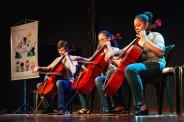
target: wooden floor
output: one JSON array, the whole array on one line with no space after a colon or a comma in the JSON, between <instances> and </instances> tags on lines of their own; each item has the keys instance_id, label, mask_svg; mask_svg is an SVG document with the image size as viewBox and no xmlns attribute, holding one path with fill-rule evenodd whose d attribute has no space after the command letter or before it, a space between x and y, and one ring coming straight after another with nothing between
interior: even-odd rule
<instances>
[{"instance_id":1,"label":"wooden floor","mask_svg":"<svg viewBox=\"0 0 184 122\"><path fill-rule=\"evenodd\" d=\"M87 114L62 114L58 115L36 114L0 114L0 122L80 122L78 121L83 122L127 122L125 121L132 122L147 122L145 121L154 122L173 122L184 121L184 115L182 114L179 116L175 114L163 113L163 115L157 115L157 113L153 112L152 112L147 116L134 116L132 113L128 114L101 114L97 113Z\"/></svg>"}]
</instances>

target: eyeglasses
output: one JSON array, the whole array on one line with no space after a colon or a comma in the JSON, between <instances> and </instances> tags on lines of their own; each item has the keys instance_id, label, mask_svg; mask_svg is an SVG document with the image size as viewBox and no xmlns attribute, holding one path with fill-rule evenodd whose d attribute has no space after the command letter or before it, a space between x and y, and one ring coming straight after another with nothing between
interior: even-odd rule
<instances>
[{"instance_id":1,"label":"eyeglasses","mask_svg":"<svg viewBox=\"0 0 184 122\"><path fill-rule=\"evenodd\" d=\"M98 41L104 41L108 38L106 37L107 38L103 38Z\"/></svg>"}]
</instances>

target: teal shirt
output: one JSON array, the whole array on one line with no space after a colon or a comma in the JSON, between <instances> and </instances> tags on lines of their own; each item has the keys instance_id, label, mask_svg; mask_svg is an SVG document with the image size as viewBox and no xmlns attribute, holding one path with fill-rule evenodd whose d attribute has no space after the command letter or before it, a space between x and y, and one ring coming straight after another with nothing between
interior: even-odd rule
<instances>
[{"instance_id":1,"label":"teal shirt","mask_svg":"<svg viewBox=\"0 0 184 122\"><path fill-rule=\"evenodd\" d=\"M160 57L156 56L147 46L143 41L139 40L139 44L143 47L143 52L141 56L141 60L144 62L158 62L162 64L162 66L164 66L165 68L166 63L165 58L164 56ZM157 32L150 32L148 36L148 37L152 43L153 43L161 48L161 50L165 51L165 44L163 36L159 33Z\"/></svg>"}]
</instances>

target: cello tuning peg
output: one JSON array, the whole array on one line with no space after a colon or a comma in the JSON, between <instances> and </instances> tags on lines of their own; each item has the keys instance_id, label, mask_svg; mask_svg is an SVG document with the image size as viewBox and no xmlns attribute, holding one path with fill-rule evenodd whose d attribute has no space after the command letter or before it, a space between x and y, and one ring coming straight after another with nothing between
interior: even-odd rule
<instances>
[{"instance_id":1,"label":"cello tuning peg","mask_svg":"<svg viewBox=\"0 0 184 122\"><path fill-rule=\"evenodd\" d=\"M116 36L118 39L122 39L122 35L119 33L117 33Z\"/></svg>"}]
</instances>

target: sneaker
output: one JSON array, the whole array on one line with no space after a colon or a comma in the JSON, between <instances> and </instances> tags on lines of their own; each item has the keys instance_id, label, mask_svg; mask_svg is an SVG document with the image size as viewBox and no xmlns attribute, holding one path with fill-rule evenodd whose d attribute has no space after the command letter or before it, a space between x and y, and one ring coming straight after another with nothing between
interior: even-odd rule
<instances>
[{"instance_id":1,"label":"sneaker","mask_svg":"<svg viewBox=\"0 0 184 122\"><path fill-rule=\"evenodd\" d=\"M68 114L73 114L69 111L66 111L63 113Z\"/></svg>"},{"instance_id":2,"label":"sneaker","mask_svg":"<svg viewBox=\"0 0 184 122\"><path fill-rule=\"evenodd\" d=\"M102 110L103 111L100 113L105 114L109 113L109 108L107 107L103 107Z\"/></svg>"},{"instance_id":3,"label":"sneaker","mask_svg":"<svg viewBox=\"0 0 184 122\"><path fill-rule=\"evenodd\" d=\"M59 111L60 113L64 113L63 109L60 109Z\"/></svg>"},{"instance_id":4,"label":"sneaker","mask_svg":"<svg viewBox=\"0 0 184 122\"><path fill-rule=\"evenodd\" d=\"M60 108L59 113L62 114L71 114L71 112L69 111L63 111L63 109L61 110Z\"/></svg>"}]
</instances>

